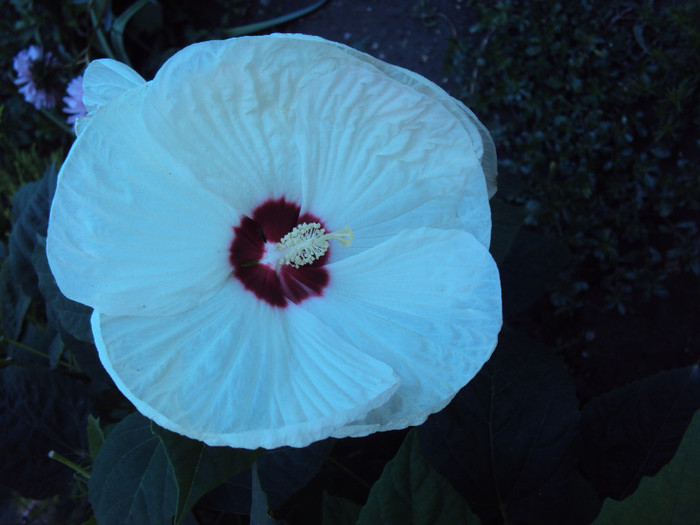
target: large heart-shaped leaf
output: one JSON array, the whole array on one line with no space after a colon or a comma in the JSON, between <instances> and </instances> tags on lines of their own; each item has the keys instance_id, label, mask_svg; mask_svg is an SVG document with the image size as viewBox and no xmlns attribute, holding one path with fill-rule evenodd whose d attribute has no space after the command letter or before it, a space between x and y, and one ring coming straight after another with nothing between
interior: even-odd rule
<instances>
[{"instance_id":1,"label":"large heart-shaped leaf","mask_svg":"<svg viewBox=\"0 0 700 525\"><path fill-rule=\"evenodd\" d=\"M416 431L412 431L406 437L404 442L394 458L388 462L380 478L371 489L367 502L361 511L356 525L372 525L380 523L386 525L402 525L408 523L416 525L450 525L454 524L469 525L477 525L481 522L470 510L468 504L450 485L448 481L435 471L423 456Z\"/></svg>"},{"instance_id":2,"label":"large heart-shaped leaf","mask_svg":"<svg viewBox=\"0 0 700 525\"><path fill-rule=\"evenodd\" d=\"M293 494L303 488L318 471L333 446L333 439L327 439L312 444L304 448L282 447L264 452L257 460L257 468L262 489L266 495L271 509L277 509ZM240 514L249 514L251 507L251 485L252 473L248 468L204 496L203 502L209 507L223 511Z\"/></svg>"},{"instance_id":3,"label":"large heart-shaped leaf","mask_svg":"<svg viewBox=\"0 0 700 525\"><path fill-rule=\"evenodd\" d=\"M160 438L151 432L150 420L137 413L133 413L116 425L102 445L94 465L89 484L89 500L93 507L99 525L170 525L176 509L177 495L177 486Z\"/></svg>"},{"instance_id":4,"label":"large heart-shaped leaf","mask_svg":"<svg viewBox=\"0 0 700 525\"><path fill-rule=\"evenodd\" d=\"M316 442L304 448L282 447L272 450L261 456L258 462L258 472L262 488L267 496L270 508L276 509L280 506L293 494L305 486L318 471L333 447L334 439L328 439Z\"/></svg>"},{"instance_id":5,"label":"large heart-shaped leaf","mask_svg":"<svg viewBox=\"0 0 700 525\"><path fill-rule=\"evenodd\" d=\"M26 313L31 302L31 297L25 294L18 282L13 278L9 262L4 261L0 269L0 316L2 332L6 336L11 339L16 340L20 333Z\"/></svg>"},{"instance_id":6,"label":"large heart-shaped leaf","mask_svg":"<svg viewBox=\"0 0 700 525\"><path fill-rule=\"evenodd\" d=\"M85 385L72 377L58 372L27 366L6 366L0 370L0 447L3 451L0 466L0 485L14 489L25 497L36 499L43 499L67 490L73 472L64 465L49 458L48 453L52 450L78 463L81 459L72 452L86 447L85 422L90 406Z\"/></svg>"},{"instance_id":7,"label":"large heart-shaped leaf","mask_svg":"<svg viewBox=\"0 0 700 525\"><path fill-rule=\"evenodd\" d=\"M620 502L610 499L605 500L604 507L593 525L681 525L697 523L700 515L700 412L696 412L672 460L653 477L646 477L642 479L637 489L632 495Z\"/></svg>"},{"instance_id":8,"label":"large heart-shaped leaf","mask_svg":"<svg viewBox=\"0 0 700 525\"><path fill-rule=\"evenodd\" d=\"M430 417L420 429L420 436L426 456L438 472L446 476L483 520L501 520L514 523L585 523L599 511L599 502L578 476L576 463L579 411L573 385L565 367L553 353L531 343L512 332L504 329L498 348L476 377L462 390L445 410ZM587 510L578 510L578 516L569 516L570 509L577 503Z\"/></svg>"},{"instance_id":9,"label":"large heart-shaped leaf","mask_svg":"<svg viewBox=\"0 0 700 525\"><path fill-rule=\"evenodd\" d=\"M323 512L322 525L356 525L361 510L361 506L347 499L338 496L334 496L324 493L323 498Z\"/></svg>"},{"instance_id":10,"label":"large heart-shaped leaf","mask_svg":"<svg viewBox=\"0 0 700 525\"><path fill-rule=\"evenodd\" d=\"M57 170L52 165L45 173L42 179L23 185L14 196L12 214L13 224L9 240L9 254L7 259L14 277L26 295L33 296L38 293L37 280L32 264L32 257L38 236L45 237L47 229L50 206L56 186Z\"/></svg>"},{"instance_id":11,"label":"large heart-shaped leaf","mask_svg":"<svg viewBox=\"0 0 700 525\"><path fill-rule=\"evenodd\" d=\"M47 316L60 328L77 339L92 343L93 339L90 322L91 308L71 300L64 296L59 289L50 270L46 254L46 241L44 237L37 237L32 256L32 261L38 280L38 288L46 302Z\"/></svg>"},{"instance_id":12,"label":"large heart-shaped leaf","mask_svg":"<svg viewBox=\"0 0 700 525\"><path fill-rule=\"evenodd\" d=\"M250 467L255 461L260 452L242 449L236 449L228 447L211 447L202 442L171 432L154 424L151 429L161 439L176 480L178 490L177 499L177 508L175 523L179 524L202 496L236 474Z\"/></svg>"},{"instance_id":13,"label":"large heart-shaped leaf","mask_svg":"<svg viewBox=\"0 0 700 525\"><path fill-rule=\"evenodd\" d=\"M651 377L623 386L593 400L583 407L581 421L583 449L580 461L581 470L602 496L621 500L634 492L643 476L655 475L672 458L694 413L700 408L700 377L698 365L662 372Z\"/></svg>"},{"instance_id":14,"label":"large heart-shaped leaf","mask_svg":"<svg viewBox=\"0 0 700 525\"><path fill-rule=\"evenodd\" d=\"M508 204L503 202L497 196L490 201L490 205L492 214L492 234L491 238L490 251L495 261L500 265L506 257L522 225L526 213L523 207Z\"/></svg>"}]
</instances>

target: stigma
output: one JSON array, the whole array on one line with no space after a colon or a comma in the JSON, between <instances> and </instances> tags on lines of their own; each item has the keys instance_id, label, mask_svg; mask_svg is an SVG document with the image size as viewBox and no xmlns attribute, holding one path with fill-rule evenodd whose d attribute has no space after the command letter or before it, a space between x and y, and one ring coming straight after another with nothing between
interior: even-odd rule
<instances>
[{"instance_id":1,"label":"stigma","mask_svg":"<svg viewBox=\"0 0 700 525\"><path fill-rule=\"evenodd\" d=\"M280 241L274 245L274 250L282 252L278 261L279 265L286 264L298 268L304 265L310 264L321 257L327 252L331 239L338 241L344 247L349 247L353 239L353 233L349 226L335 232L328 232L317 222L299 224L283 237Z\"/></svg>"}]
</instances>

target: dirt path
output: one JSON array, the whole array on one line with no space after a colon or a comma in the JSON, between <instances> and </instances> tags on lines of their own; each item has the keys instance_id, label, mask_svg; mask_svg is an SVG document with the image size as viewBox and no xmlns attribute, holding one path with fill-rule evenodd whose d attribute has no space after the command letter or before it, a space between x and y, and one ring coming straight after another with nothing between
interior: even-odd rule
<instances>
[{"instance_id":1,"label":"dirt path","mask_svg":"<svg viewBox=\"0 0 700 525\"><path fill-rule=\"evenodd\" d=\"M451 88L450 79L445 73L444 66L450 38L463 38L469 29L468 13L461 0L328 0L325 5L308 15L276 29L280 31L305 33L319 36L349 45L388 62L417 72L439 84L449 92ZM287 1L261 0L259 7L253 15L254 20L261 20L293 11L312 4L312 0L291 0Z\"/></svg>"}]
</instances>

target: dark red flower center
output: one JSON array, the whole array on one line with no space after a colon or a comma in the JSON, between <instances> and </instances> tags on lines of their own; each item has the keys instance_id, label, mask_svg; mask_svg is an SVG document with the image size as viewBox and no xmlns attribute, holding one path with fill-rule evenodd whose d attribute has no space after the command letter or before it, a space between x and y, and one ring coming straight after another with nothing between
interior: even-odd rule
<instances>
[{"instance_id":1,"label":"dark red flower center","mask_svg":"<svg viewBox=\"0 0 700 525\"><path fill-rule=\"evenodd\" d=\"M285 308L290 301L298 304L312 296L321 296L329 281L329 274L324 265L329 255L329 251L313 262L296 268L287 264L277 265L262 261L267 253L287 234L300 224L307 223L323 223L319 218L309 213L300 215L300 206L283 198L275 200L267 200L254 209L250 217L244 216L238 226L234 227L234 238L231 245L229 260L234 270L233 274L242 283L244 287L260 299L275 307Z\"/></svg>"}]
</instances>

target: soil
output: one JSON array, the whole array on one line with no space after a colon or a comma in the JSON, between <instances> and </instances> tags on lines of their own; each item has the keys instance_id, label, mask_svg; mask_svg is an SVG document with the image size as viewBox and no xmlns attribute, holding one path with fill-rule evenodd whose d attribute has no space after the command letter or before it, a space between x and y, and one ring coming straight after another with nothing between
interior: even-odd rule
<instances>
[{"instance_id":1,"label":"soil","mask_svg":"<svg viewBox=\"0 0 700 525\"><path fill-rule=\"evenodd\" d=\"M461 0L328 0L321 8L288 24L275 28L276 31L304 33L314 35L345 44L388 62L414 71L435 82L450 93L450 78L444 73L444 62L451 38L463 38L470 25L467 11ZM265 20L291 12L313 4L315 0L260 0L250 14L252 21Z\"/></svg>"},{"instance_id":2,"label":"soil","mask_svg":"<svg viewBox=\"0 0 700 525\"><path fill-rule=\"evenodd\" d=\"M588 304L567 316L555 314L554 308L546 295L532 307L509 321L515 327L537 340L557 349L571 371L581 403L623 384L652 375L658 371L700 362L700 281L697 276L679 273L671 276L668 283L669 297L642 300L624 315ZM474 22L463 0L328 0L322 7L307 15L274 29L281 32L294 32L315 35L346 44L388 62L414 71L433 81L452 94L454 86L445 69L445 59L453 39L469 39L469 28ZM315 0L260 0L248 12L246 23L271 19L311 5Z\"/></svg>"}]
</instances>

